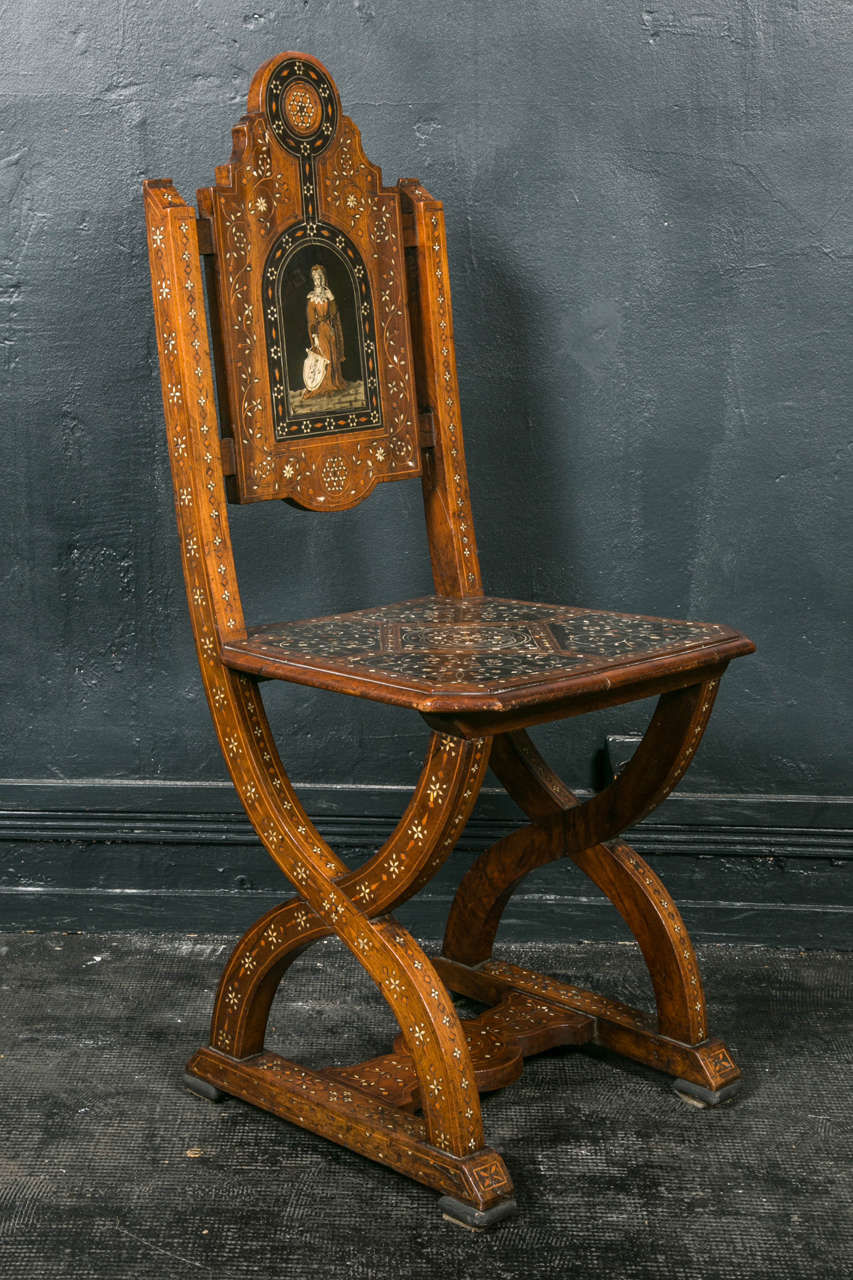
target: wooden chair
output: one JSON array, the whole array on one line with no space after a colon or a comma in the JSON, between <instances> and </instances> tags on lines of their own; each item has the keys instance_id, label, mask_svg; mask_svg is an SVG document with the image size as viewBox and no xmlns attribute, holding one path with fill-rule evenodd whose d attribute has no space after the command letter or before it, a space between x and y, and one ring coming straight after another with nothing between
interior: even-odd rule
<instances>
[{"instance_id":1,"label":"wooden chair","mask_svg":"<svg viewBox=\"0 0 853 1280\"><path fill-rule=\"evenodd\" d=\"M243 935L221 975L209 1042L187 1064L187 1082L205 1097L237 1096L435 1188L446 1215L472 1227L490 1226L513 1211L512 1183L502 1158L485 1144L479 1095L517 1079L525 1057L558 1045L597 1044L675 1077L678 1092L702 1104L730 1096L740 1074L721 1040L709 1038L702 984L688 932L660 879L618 835L650 812L681 779L700 741L728 660L753 650L752 642L728 627L493 598L483 594L465 469L442 204L411 179L384 188L325 68L312 57L288 52L266 62L252 81L247 114L233 131L233 158L199 194L198 215L165 180L145 182L153 294L180 543L198 657L216 731L237 792L261 841L296 891ZM238 592L225 503L281 499L316 512L350 509L382 482L421 477L435 595L308 621L246 625ZM419 711L434 732L414 794L393 835L365 865L351 871L318 833L284 772L262 705L260 682L278 678ZM510 896L529 871L567 856L610 898L638 941L655 989L656 1018L600 995L491 958L496 931ZM355 1065L315 1070L266 1050L265 1029L273 997L290 964L309 945L332 934L340 938L379 987L401 1030L388 1053ZM525 727L658 694L657 710L633 759L605 790L582 802L543 763ZM448 858L466 823L489 765L531 821L482 854L463 879L451 908L441 956L430 958L389 913L421 889ZM451 991L486 1004L481 1016L459 1021Z\"/></svg>"}]
</instances>

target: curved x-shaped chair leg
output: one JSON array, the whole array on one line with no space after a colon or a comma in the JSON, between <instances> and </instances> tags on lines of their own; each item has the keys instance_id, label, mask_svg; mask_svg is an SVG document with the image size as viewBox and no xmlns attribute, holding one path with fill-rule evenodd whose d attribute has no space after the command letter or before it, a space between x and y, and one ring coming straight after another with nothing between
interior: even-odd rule
<instances>
[{"instance_id":1,"label":"curved x-shaped chair leg","mask_svg":"<svg viewBox=\"0 0 853 1280\"><path fill-rule=\"evenodd\" d=\"M269 1109L441 1190L479 1226L505 1214L511 1207L512 1183L499 1155L485 1146L477 1085L466 1035L449 995L431 963L407 932L383 914L416 891L448 856L476 798L488 757L488 744L434 736L415 795L396 830L376 856L357 871L349 871L332 852L303 811L282 768L254 680L220 668L231 723L244 730L226 744L234 782L268 850L297 887L300 895L270 912L246 933L227 964L217 996L210 1048L200 1050L188 1064L188 1075ZM314 1072L264 1051L263 1037L270 1005L278 984L292 960L313 941L336 933L376 983L396 1018L417 1079L417 1097L424 1118L413 1116L381 1098L392 1093L375 1074L365 1090L348 1078L343 1086L330 1071Z\"/></svg>"},{"instance_id":2,"label":"curved x-shaped chair leg","mask_svg":"<svg viewBox=\"0 0 853 1280\"><path fill-rule=\"evenodd\" d=\"M386 914L414 895L449 856L475 802L488 761L488 740L464 741L433 735L419 781L401 821L381 849L358 870L345 872L335 878L335 885L362 907L368 917ZM242 1058L261 1052L271 1004L283 976L294 960L311 944L335 932L333 927L307 905L299 895L273 908L251 926L235 947L220 980L211 1026L211 1045L226 1048L233 1057Z\"/></svg>"},{"instance_id":3,"label":"curved x-shaped chair leg","mask_svg":"<svg viewBox=\"0 0 853 1280\"><path fill-rule=\"evenodd\" d=\"M449 915L439 970L450 987L481 999L495 998L506 989L561 993L568 1006L596 1016L595 1039L611 1048L676 1075L681 1093L695 1089L697 1101L721 1101L740 1074L721 1041L707 1041L704 993L694 952L685 924L659 877L631 847L612 838L650 813L679 781L699 744L713 705L718 678L663 695L640 746L622 773L604 790L582 804L547 767L524 732L494 738L491 766L508 791L533 821L483 853L462 881ZM654 1028L636 1011L534 974L514 983L515 971L490 959L499 921L515 889L531 871L565 855L573 860L610 899L635 936L646 961L656 997L657 1019Z\"/></svg>"}]
</instances>

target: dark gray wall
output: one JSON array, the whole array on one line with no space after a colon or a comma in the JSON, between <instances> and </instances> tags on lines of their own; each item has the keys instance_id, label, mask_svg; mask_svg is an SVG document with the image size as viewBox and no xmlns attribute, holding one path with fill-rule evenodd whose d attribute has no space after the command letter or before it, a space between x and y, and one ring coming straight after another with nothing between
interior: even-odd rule
<instances>
[{"instance_id":1,"label":"dark gray wall","mask_svg":"<svg viewBox=\"0 0 853 1280\"><path fill-rule=\"evenodd\" d=\"M196 675L177 556L154 346L140 191L143 176L170 176L188 198L227 156L253 70L277 50L303 49L325 60L387 181L415 174L446 201L466 438L487 589L494 593L728 622L754 636L760 652L731 668L693 777L693 790L850 796L851 720L848 646L843 630L851 589L850 429L853 250L851 57L853 12L844 0L675 0L656 10L630 0L428 1L318 0L238 6L222 0L101 3L30 0L2 6L3 217L0 296L4 459L2 767L7 779L222 779L224 775ZM393 484L352 514L325 519L271 504L234 512L250 618L299 616L426 592L430 588L417 484ZM270 701L291 775L313 783L362 783L368 813L373 782L405 783L414 773L427 733L406 714L292 688L273 689ZM643 714L629 710L545 732L557 764L585 784L606 731L642 728Z\"/></svg>"}]
</instances>

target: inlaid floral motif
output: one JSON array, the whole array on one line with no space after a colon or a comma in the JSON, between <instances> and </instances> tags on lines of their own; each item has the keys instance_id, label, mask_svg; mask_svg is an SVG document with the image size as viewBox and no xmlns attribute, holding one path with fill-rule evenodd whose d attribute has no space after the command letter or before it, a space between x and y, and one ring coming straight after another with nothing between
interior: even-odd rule
<instances>
[{"instance_id":1,"label":"inlaid floral motif","mask_svg":"<svg viewBox=\"0 0 853 1280\"><path fill-rule=\"evenodd\" d=\"M360 150L352 123L345 118L341 123L337 147L331 154L329 189L329 198L339 215L351 228L355 228L365 213L375 207L375 197L369 186L370 181L368 167L358 154Z\"/></svg>"},{"instance_id":2,"label":"inlaid floral motif","mask_svg":"<svg viewBox=\"0 0 853 1280\"><path fill-rule=\"evenodd\" d=\"M441 345L439 351L441 377L444 390L437 408L445 422L450 440L450 455L448 470L451 479L452 499L455 506L453 532L467 584L471 589L476 585L477 577L471 562L473 558L473 539L467 520L469 503L462 454L463 447L459 419L458 392L453 351L451 314L445 265L446 255L443 242L443 220L434 212L430 217L431 237L428 254L429 261L428 270L432 272L434 301L437 312Z\"/></svg>"}]
</instances>

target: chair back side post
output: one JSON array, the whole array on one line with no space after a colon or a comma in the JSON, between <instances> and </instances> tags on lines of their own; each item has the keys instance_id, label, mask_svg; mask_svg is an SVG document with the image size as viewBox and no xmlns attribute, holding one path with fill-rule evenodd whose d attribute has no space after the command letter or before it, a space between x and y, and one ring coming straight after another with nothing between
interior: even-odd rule
<instances>
[{"instance_id":1,"label":"chair back side post","mask_svg":"<svg viewBox=\"0 0 853 1280\"><path fill-rule=\"evenodd\" d=\"M163 399L182 562L191 619L202 672L223 642L245 638L246 631L230 537L210 343L203 291L203 273L196 216L167 180L147 180L144 185L151 275Z\"/></svg>"},{"instance_id":2,"label":"chair back side post","mask_svg":"<svg viewBox=\"0 0 853 1280\"><path fill-rule=\"evenodd\" d=\"M413 179L398 182L403 217L410 315L419 410L423 497L434 583L437 594L452 596L482 596L483 590L473 521L462 431L451 302L444 206Z\"/></svg>"}]
</instances>

